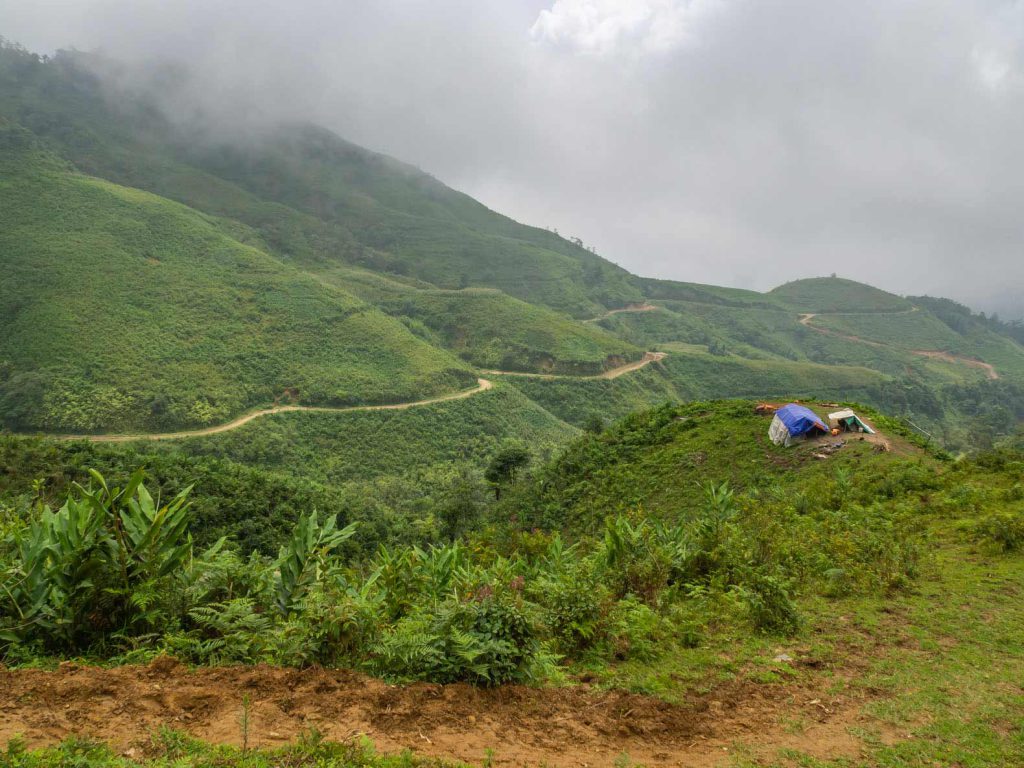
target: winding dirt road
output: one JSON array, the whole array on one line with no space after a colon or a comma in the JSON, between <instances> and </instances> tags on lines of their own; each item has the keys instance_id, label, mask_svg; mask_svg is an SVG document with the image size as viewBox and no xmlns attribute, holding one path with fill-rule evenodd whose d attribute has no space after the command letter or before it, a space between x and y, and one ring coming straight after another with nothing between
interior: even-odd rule
<instances>
[{"instance_id":1,"label":"winding dirt road","mask_svg":"<svg viewBox=\"0 0 1024 768\"><path fill-rule=\"evenodd\" d=\"M940 360L944 362L966 365L984 371L988 380L997 380L1001 377L992 365L983 361L954 354L939 350L904 350L918 356ZM810 322L821 313L802 313L799 319L800 324L822 334L856 342L878 348L894 348L888 344L838 332L815 325ZM882 314L908 314L919 310L917 306L910 310ZM828 313L840 315L854 315L859 313Z\"/></svg>"},{"instance_id":2,"label":"winding dirt road","mask_svg":"<svg viewBox=\"0 0 1024 768\"><path fill-rule=\"evenodd\" d=\"M213 435L236 429L258 418L273 414L295 412L342 413L374 411L403 410L463 399L492 389L492 382L484 378L478 378L476 387L452 394L410 402L391 404L335 407L323 406L281 405L249 412L229 422L205 428L163 433L105 434L80 434L48 435L53 439L67 441L80 440L109 443L175 440ZM595 376L578 376L497 371L482 371L487 374L533 376L544 378L590 379L613 379L664 358L666 353L648 353L641 360L611 369Z\"/></svg>"},{"instance_id":3,"label":"winding dirt road","mask_svg":"<svg viewBox=\"0 0 1024 768\"><path fill-rule=\"evenodd\" d=\"M667 353L661 352L646 352L641 360L630 363L610 369L599 374L587 376L579 376L568 374L548 374L529 372L493 370L484 370L480 372L489 375L512 376L528 377L546 379L571 379L575 380L614 379L626 373L641 369L651 363L659 361L665 358Z\"/></svg>"},{"instance_id":4,"label":"winding dirt road","mask_svg":"<svg viewBox=\"0 0 1024 768\"><path fill-rule=\"evenodd\" d=\"M174 432L149 434L52 435L51 438L61 440L85 440L93 442L122 442L171 440L212 435L232 430L242 426L257 418L277 413L300 412L342 413L368 411L401 410L467 398L492 388L493 384L485 378L478 378L478 385L474 388L447 395L416 401L394 404L336 407L318 406L282 405L250 412L230 422L206 428Z\"/></svg>"}]
</instances>

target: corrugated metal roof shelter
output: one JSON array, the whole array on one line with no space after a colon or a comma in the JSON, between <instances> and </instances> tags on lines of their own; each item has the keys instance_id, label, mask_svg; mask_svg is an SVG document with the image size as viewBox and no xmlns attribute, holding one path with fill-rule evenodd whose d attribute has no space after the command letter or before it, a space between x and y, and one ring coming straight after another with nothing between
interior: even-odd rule
<instances>
[{"instance_id":1,"label":"corrugated metal roof shelter","mask_svg":"<svg viewBox=\"0 0 1024 768\"><path fill-rule=\"evenodd\" d=\"M796 438L818 433L827 433L829 430L819 416L807 407L795 403L791 403L779 408L776 412L769 429L769 438L777 445L783 444L789 447Z\"/></svg>"}]
</instances>

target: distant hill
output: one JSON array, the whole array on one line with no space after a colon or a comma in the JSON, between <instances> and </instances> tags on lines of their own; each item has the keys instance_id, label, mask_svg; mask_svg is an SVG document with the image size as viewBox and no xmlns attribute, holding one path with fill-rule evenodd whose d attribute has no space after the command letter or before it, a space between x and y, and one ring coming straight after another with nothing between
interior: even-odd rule
<instances>
[{"instance_id":1,"label":"distant hill","mask_svg":"<svg viewBox=\"0 0 1024 768\"><path fill-rule=\"evenodd\" d=\"M855 281L834 277L803 279L789 282L774 289L768 294L786 306L810 313L825 312L835 313L842 312L895 312L912 310L912 304L903 298Z\"/></svg>"}]
</instances>

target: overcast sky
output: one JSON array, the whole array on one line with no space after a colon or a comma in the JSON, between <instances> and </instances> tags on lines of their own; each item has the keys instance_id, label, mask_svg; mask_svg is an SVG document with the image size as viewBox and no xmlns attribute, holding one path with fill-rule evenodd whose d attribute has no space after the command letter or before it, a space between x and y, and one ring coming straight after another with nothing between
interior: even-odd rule
<instances>
[{"instance_id":1,"label":"overcast sky","mask_svg":"<svg viewBox=\"0 0 1024 768\"><path fill-rule=\"evenodd\" d=\"M356 142L410 162L514 218L579 237L612 260L640 274L764 289L796 277L837 273L899 292L945 294L983 307L1024 292L1024 0L85 0L0 0L0 34L41 53L71 46L132 60L156 56L187 59L201 69L202 99L230 110L252 101L264 115L313 119Z\"/></svg>"}]
</instances>

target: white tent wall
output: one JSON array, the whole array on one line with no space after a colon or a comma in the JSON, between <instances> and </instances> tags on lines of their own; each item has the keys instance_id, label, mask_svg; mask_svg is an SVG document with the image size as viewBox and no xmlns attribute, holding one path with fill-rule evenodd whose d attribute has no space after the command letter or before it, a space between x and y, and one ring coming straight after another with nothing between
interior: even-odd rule
<instances>
[{"instance_id":1,"label":"white tent wall","mask_svg":"<svg viewBox=\"0 0 1024 768\"><path fill-rule=\"evenodd\" d=\"M792 444L792 437L788 429L776 414L771 423L768 432L769 437L775 445L784 445L788 447Z\"/></svg>"}]
</instances>

